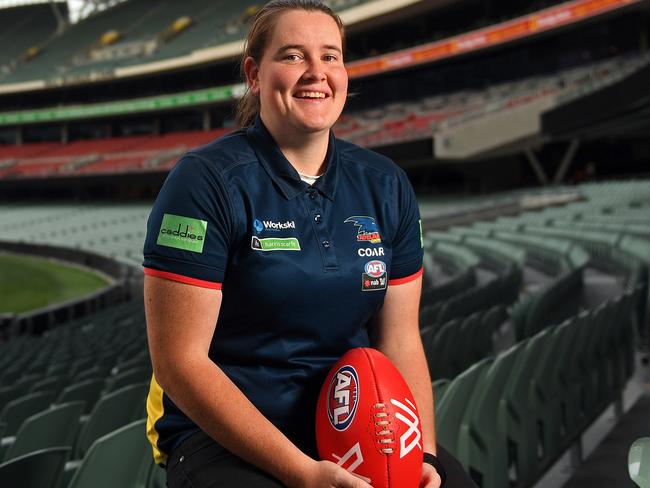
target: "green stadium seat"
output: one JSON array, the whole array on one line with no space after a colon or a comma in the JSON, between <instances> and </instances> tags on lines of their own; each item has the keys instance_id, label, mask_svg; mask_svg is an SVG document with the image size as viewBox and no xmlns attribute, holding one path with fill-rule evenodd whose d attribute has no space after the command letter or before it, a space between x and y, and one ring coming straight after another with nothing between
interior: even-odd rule
<instances>
[{"instance_id":1,"label":"green stadium seat","mask_svg":"<svg viewBox=\"0 0 650 488\"><path fill-rule=\"evenodd\" d=\"M8 460L39 450L54 447L72 447L78 431L81 424L79 420L84 408L84 402L72 402L55 406L32 416L24 421L16 434L15 439L5 454L4 461Z\"/></svg>"},{"instance_id":2,"label":"green stadium seat","mask_svg":"<svg viewBox=\"0 0 650 488\"><path fill-rule=\"evenodd\" d=\"M434 396L434 400L435 404L442 401L447 388L450 382L450 380L443 378L436 380L432 382L432 388Z\"/></svg>"},{"instance_id":3,"label":"green stadium seat","mask_svg":"<svg viewBox=\"0 0 650 488\"><path fill-rule=\"evenodd\" d=\"M508 454L505 427L498 415L498 411L503 390L518 356L525 347L526 340L499 354L489 366L484 375L477 383L473 393L467 404L467 408L461 421L458 444L458 458L473 479L483 488L499 488L508 486Z\"/></svg>"},{"instance_id":4,"label":"green stadium seat","mask_svg":"<svg viewBox=\"0 0 650 488\"><path fill-rule=\"evenodd\" d=\"M93 442L78 469L71 480L67 488L96 488L135 487L138 479L143 477L141 472L149 473L151 462L150 446L145 435L146 425L146 420L142 419L128 424L101 437ZM109 473L106 468L110 467Z\"/></svg>"},{"instance_id":5,"label":"green stadium seat","mask_svg":"<svg viewBox=\"0 0 650 488\"><path fill-rule=\"evenodd\" d=\"M545 344L531 378L531 394L530 399L535 413L539 436L539 446L538 450L540 471L545 469L561 452L567 435L566 426L564 419L564 392L560 382L558 369L562 366L563 353L570 355L573 345L566 340L572 333L573 320L569 319L558 326L553 326L547 329Z\"/></svg>"},{"instance_id":6,"label":"green stadium seat","mask_svg":"<svg viewBox=\"0 0 650 488\"><path fill-rule=\"evenodd\" d=\"M61 474L70 451L70 447L55 447L30 453L11 460L0 465L0 478L3 488L33 488L56 487L60 478Z\"/></svg>"},{"instance_id":7,"label":"green stadium seat","mask_svg":"<svg viewBox=\"0 0 650 488\"><path fill-rule=\"evenodd\" d=\"M640 488L650 488L650 437L645 437L636 440L629 449L628 456L628 470L631 480Z\"/></svg>"},{"instance_id":8,"label":"green stadium seat","mask_svg":"<svg viewBox=\"0 0 650 488\"><path fill-rule=\"evenodd\" d=\"M75 401L83 401L85 405L83 414L88 414L92 410L100 396L105 386L105 380L100 378L84 380L65 387L56 400L57 404Z\"/></svg>"},{"instance_id":9,"label":"green stadium seat","mask_svg":"<svg viewBox=\"0 0 650 488\"><path fill-rule=\"evenodd\" d=\"M47 409L57 396L55 392L45 391L47 392L36 392L30 393L7 403L0 413L0 420L8 425L5 430L5 436L14 436L25 419L43 410Z\"/></svg>"},{"instance_id":10,"label":"green stadium seat","mask_svg":"<svg viewBox=\"0 0 650 488\"><path fill-rule=\"evenodd\" d=\"M128 423L146 417L145 406L149 383L142 383L124 387L101 397L91 412L87 421L81 428L74 453L76 458L82 458L95 440L111 431Z\"/></svg>"},{"instance_id":11,"label":"green stadium seat","mask_svg":"<svg viewBox=\"0 0 650 488\"><path fill-rule=\"evenodd\" d=\"M433 380L441 378L453 378L457 372L453 367L453 356L456 350L456 347L460 338L459 330L460 324L460 319L453 319L442 326L435 334L430 342L430 346L425 352L431 377Z\"/></svg>"},{"instance_id":12,"label":"green stadium seat","mask_svg":"<svg viewBox=\"0 0 650 488\"><path fill-rule=\"evenodd\" d=\"M528 486L538 477L538 452L539 444L536 418L537 412L533 411L534 406L531 401L531 381L536 367L543 356L550 335L548 330L544 330L529 339L514 365L503 391L503 398L499 405L499 423L504 426L509 445L508 449L512 456L509 460L509 469L514 469L515 477L519 486Z\"/></svg>"},{"instance_id":13,"label":"green stadium seat","mask_svg":"<svg viewBox=\"0 0 650 488\"><path fill-rule=\"evenodd\" d=\"M58 395L63 388L69 383L69 379L64 376L53 376L38 381L32 384L29 389L29 392L42 391L53 391Z\"/></svg>"},{"instance_id":14,"label":"green stadium seat","mask_svg":"<svg viewBox=\"0 0 650 488\"><path fill-rule=\"evenodd\" d=\"M460 347L453 352L456 353L452 356L453 364L457 371L463 371L476 362L484 357L475 354L476 349L476 345L481 338L480 333L482 318L482 312L475 312L464 318L460 325L459 333L463 340L459 344Z\"/></svg>"},{"instance_id":15,"label":"green stadium seat","mask_svg":"<svg viewBox=\"0 0 650 488\"><path fill-rule=\"evenodd\" d=\"M436 430L436 441L454 455L458 456L458 442L461 423L469 401L478 382L482 380L486 370L492 362L493 358L485 358L472 366L452 380L447 387L443 397L435 406Z\"/></svg>"},{"instance_id":16,"label":"green stadium seat","mask_svg":"<svg viewBox=\"0 0 650 488\"><path fill-rule=\"evenodd\" d=\"M149 365L144 367L137 367L126 370L106 380L106 387L103 393L109 393L125 386L144 382L150 380L152 375L152 369Z\"/></svg>"}]
</instances>

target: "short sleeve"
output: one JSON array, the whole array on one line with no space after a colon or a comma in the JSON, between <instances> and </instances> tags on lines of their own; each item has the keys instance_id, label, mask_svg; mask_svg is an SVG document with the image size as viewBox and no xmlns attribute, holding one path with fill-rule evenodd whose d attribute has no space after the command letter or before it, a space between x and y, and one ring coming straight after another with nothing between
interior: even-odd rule
<instances>
[{"instance_id":1,"label":"short sleeve","mask_svg":"<svg viewBox=\"0 0 650 488\"><path fill-rule=\"evenodd\" d=\"M221 176L205 159L187 154L177 163L169 174L154 204L147 223L147 233L144 245L144 270L146 274L165 278L214 289L220 289L224 279L231 239L234 227L233 209Z\"/></svg>"},{"instance_id":2,"label":"short sleeve","mask_svg":"<svg viewBox=\"0 0 650 488\"><path fill-rule=\"evenodd\" d=\"M397 229L392 244L393 255L391 265L389 285L396 285L412 281L421 275L423 270L423 246L421 220L418 206L414 191L404 172L400 168L398 172L397 203Z\"/></svg>"}]
</instances>

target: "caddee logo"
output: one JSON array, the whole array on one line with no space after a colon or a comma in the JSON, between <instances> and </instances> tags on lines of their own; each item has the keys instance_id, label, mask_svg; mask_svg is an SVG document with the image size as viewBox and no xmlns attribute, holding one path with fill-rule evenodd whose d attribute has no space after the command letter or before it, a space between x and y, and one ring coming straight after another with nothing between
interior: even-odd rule
<instances>
[{"instance_id":1,"label":"caddee logo","mask_svg":"<svg viewBox=\"0 0 650 488\"><path fill-rule=\"evenodd\" d=\"M207 225L207 221L171 214L164 214L161 225L157 242L158 245L170 247L193 252L202 253L206 235Z\"/></svg>"}]
</instances>

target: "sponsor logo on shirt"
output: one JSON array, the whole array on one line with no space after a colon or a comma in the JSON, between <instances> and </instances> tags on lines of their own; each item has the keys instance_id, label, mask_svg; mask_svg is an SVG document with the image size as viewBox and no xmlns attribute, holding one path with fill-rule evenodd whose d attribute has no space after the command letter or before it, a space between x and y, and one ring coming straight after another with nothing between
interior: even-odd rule
<instances>
[{"instance_id":1,"label":"sponsor logo on shirt","mask_svg":"<svg viewBox=\"0 0 650 488\"><path fill-rule=\"evenodd\" d=\"M360 248L357 250L358 256L363 257L375 257L384 256L384 249L383 247L379 247L377 248Z\"/></svg>"},{"instance_id":2,"label":"sponsor logo on shirt","mask_svg":"<svg viewBox=\"0 0 650 488\"><path fill-rule=\"evenodd\" d=\"M364 273L362 273L362 291L373 291L386 289L387 283L387 270L386 265L383 261L377 260L373 260L366 263L364 267Z\"/></svg>"},{"instance_id":3,"label":"sponsor logo on shirt","mask_svg":"<svg viewBox=\"0 0 650 488\"><path fill-rule=\"evenodd\" d=\"M259 251L300 251L301 249L298 239L294 237L282 238L260 238L256 236L252 236L251 241L251 249Z\"/></svg>"},{"instance_id":4,"label":"sponsor logo on shirt","mask_svg":"<svg viewBox=\"0 0 650 488\"><path fill-rule=\"evenodd\" d=\"M207 221L188 217L171 214L164 214L156 244L160 245L198 253L202 253L206 235L207 225Z\"/></svg>"},{"instance_id":5,"label":"sponsor logo on shirt","mask_svg":"<svg viewBox=\"0 0 650 488\"><path fill-rule=\"evenodd\" d=\"M424 248L423 234L422 225L422 219L418 220L419 225L420 237L421 248Z\"/></svg>"},{"instance_id":6,"label":"sponsor logo on shirt","mask_svg":"<svg viewBox=\"0 0 650 488\"><path fill-rule=\"evenodd\" d=\"M375 244L381 243L381 238L375 219L367 216L351 216L344 221L344 223L353 223L357 228L357 241L367 243L369 242Z\"/></svg>"},{"instance_id":7,"label":"sponsor logo on shirt","mask_svg":"<svg viewBox=\"0 0 650 488\"><path fill-rule=\"evenodd\" d=\"M277 231L291 229L296 229L295 221L291 221L279 222L268 220L261 220L256 218L253 222L253 227L257 233L261 233L264 231Z\"/></svg>"}]
</instances>

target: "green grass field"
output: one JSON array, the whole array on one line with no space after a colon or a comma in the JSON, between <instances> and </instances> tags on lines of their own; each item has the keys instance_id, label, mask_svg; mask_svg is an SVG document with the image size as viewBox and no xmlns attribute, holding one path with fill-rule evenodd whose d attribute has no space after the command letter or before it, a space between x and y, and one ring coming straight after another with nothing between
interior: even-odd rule
<instances>
[{"instance_id":1,"label":"green grass field","mask_svg":"<svg viewBox=\"0 0 650 488\"><path fill-rule=\"evenodd\" d=\"M11 254L0 254L0 313L18 313L81 297L104 287L108 284L106 279L97 274L50 260L35 257Z\"/></svg>"}]
</instances>

